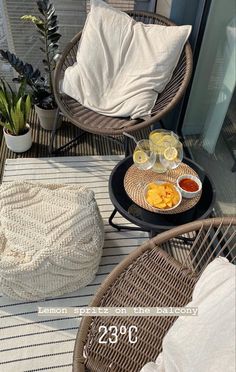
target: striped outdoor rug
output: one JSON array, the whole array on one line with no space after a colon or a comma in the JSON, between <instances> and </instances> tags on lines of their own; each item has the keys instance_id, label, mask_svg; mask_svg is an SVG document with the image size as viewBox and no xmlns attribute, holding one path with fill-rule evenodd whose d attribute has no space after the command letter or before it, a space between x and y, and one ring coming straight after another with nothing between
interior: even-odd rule
<instances>
[{"instance_id":1,"label":"striped outdoor rug","mask_svg":"<svg viewBox=\"0 0 236 372\"><path fill-rule=\"evenodd\" d=\"M38 307L75 307L88 305L95 291L111 270L128 254L147 239L147 233L134 231L118 232L108 225L108 219L113 209L108 192L108 179L111 171L118 161L122 159L122 156L112 155L114 156L83 156L79 157L31 158L7 159L5 165L3 177L3 182L23 179L44 182L76 183L86 185L95 191L96 197L104 222L106 234L103 254L99 270L95 280L88 286L73 293L39 302L35 301L30 302L12 300L3 296L0 297L0 372L27 372L52 370L66 372L72 371L72 356L76 334L80 323L80 318L51 317L41 317L37 316ZM119 215L116 221L124 224L130 224Z\"/></svg>"}]
</instances>

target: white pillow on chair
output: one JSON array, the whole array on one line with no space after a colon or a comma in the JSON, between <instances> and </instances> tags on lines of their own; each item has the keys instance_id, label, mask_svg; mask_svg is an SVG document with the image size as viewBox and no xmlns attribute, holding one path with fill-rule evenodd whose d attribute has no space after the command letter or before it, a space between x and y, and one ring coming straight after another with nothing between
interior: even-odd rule
<instances>
[{"instance_id":1,"label":"white pillow on chair","mask_svg":"<svg viewBox=\"0 0 236 372\"><path fill-rule=\"evenodd\" d=\"M91 0L91 10L87 18L78 50L76 63L66 69L62 87L62 91L76 100L86 107L101 114L112 116L138 118L150 115L159 93L161 93L171 78L185 44L191 31L191 26L164 26L152 24L144 24L136 21L125 13L115 9L101 0Z\"/></svg>"}]
</instances>

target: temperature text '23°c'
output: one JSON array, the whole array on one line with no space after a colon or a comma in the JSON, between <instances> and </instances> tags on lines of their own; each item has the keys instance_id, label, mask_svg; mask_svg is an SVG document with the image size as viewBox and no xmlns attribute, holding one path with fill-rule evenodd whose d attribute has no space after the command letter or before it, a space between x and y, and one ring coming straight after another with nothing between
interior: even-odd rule
<instances>
[{"instance_id":1,"label":"temperature text '23\u00b0c'","mask_svg":"<svg viewBox=\"0 0 236 372\"><path fill-rule=\"evenodd\" d=\"M120 335L127 335L129 343L134 344L137 342L137 327L132 325L128 327L124 326L123 325L119 327L115 326L110 326L108 327L104 325L103 325L99 327L99 334L101 334L99 338L99 343L101 344L105 344L109 343L113 344L117 343Z\"/></svg>"}]
</instances>

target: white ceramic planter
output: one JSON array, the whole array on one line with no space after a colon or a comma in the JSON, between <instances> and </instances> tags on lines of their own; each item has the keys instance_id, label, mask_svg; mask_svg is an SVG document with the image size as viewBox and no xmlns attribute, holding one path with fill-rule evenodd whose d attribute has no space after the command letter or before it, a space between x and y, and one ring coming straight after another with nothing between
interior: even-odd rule
<instances>
[{"instance_id":1,"label":"white ceramic planter","mask_svg":"<svg viewBox=\"0 0 236 372\"><path fill-rule=\"evenodd\" d=\"M12 151L16 153L21 153L25 152L31 148L32 144L32 131L29 125L27 123L26 126L28 129L28 131L24 134L16 136L9 134L5 129L3 130L6 143L7 147Z\"/></svg>"},{"instance_id":2,"label":"white ceramic planter","mask_svg":"<svg viewBox=\"0 0 236 372\"><path fill-rule=\"evenodd\" d=\"M52 109L46 110L39 107L35 105L35 110L38 116L40 123L41 127L46 130L53 130L54 123L57 112L57 109ZM57 128L60 126L59 120L58 123Z\"/></svg>"}]
</instances>

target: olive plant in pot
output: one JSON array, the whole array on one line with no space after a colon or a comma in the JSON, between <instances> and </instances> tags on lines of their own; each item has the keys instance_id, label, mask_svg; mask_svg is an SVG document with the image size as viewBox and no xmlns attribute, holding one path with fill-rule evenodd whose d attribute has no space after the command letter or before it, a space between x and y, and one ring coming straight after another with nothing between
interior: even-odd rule
<instances>
[{"instance_id":1,"label":"olive plant in pot","mask_svg":"<svg viewBox=\"0 0 236 372\"><path fill-rule=\"evenodd\" d=\"M28 120L31 108L31 99L29 94L25 94L25 82L22 82L16 94L12 89L9 84L0 79L0 124L3 128L4 135L7 147L14 152L21 153L29 150L32 145L32 138L31 129Z\"/></svg>"},{"instance_id":2,"label":"olive plant in pot","mask_svg":"<svg viewBox=\"0 0 236 372\"><path fill-rule=\"evenodd\" d=\"M59 47L58 42L61 36L58 32L58 24L54 6L49 0L38 0L37 4L40 15L39 16L27 15L21 17L22 20L30 22L34 24L39 34L39 38L41 45L40 50L43 54L42 62L44 66L44 77L41 73L39 69L34 69L32 65L24 62L11 52L0 50L1 57L8 61L18 74L17 78L13 79L16 83L25 80L27 85L32 89L32 97L39 120L42 127L47 130L52 130L57 109L53 89L53 72L55 68L57 59L59 55L58 50Z\"/></svg>"}]
</instances>

